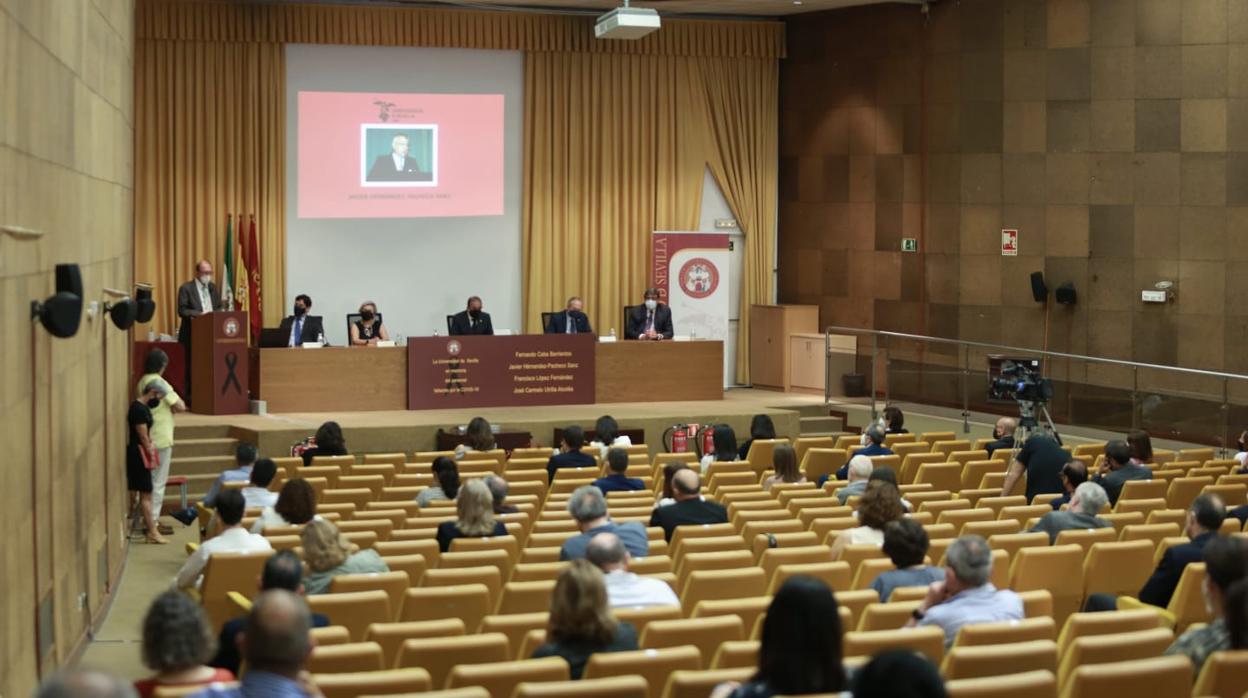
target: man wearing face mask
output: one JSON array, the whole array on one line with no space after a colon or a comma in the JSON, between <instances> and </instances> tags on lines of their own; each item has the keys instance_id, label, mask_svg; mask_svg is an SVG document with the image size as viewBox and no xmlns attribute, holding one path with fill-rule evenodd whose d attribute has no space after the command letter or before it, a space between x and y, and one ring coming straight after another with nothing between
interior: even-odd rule
<instances>
[{"instance_id":1,"label":"man wearing face mask","mask_svg":"<svg viewBox=\"0 0 1248 698\"><path fill-rule=\"evenodd\" d=\"M655 288L648 288L644 294L644 303L640 306L635 306L629 310L625 332L625 339L654 340L671 339L673 335L673 328L670 308L665 304L659 302L659 290Z\"/></svg>"},{"instance_id":2,"label":"man wearing face mask","mask_svg":"<svg viewBox=\"0 0 1248 698\"><path fill-rule=\"evenodd\" d=\"M551 318L549 326L545 328L545 333L562 334L592 334L592 330L587 316L584 312L584 304L581 298L574 296L568 299L565 311L554 314Z\"/></svg>"},{"instance_id":3,"label":"man wearing face mask","mask_svg":"<svg viewBox=\"0 0 1248 698\"><path fill-rule=\"evenodd\" d=\"M279 328L283 336L287 337L287 347L300 347L306 342L316 342L323 333L322 317L308 314L312 305L310 297L305 294L299 294L296 298L294 306L294 314L283 319Z\"/></svg>"},{"instance_id":4,"label":"man wearing face mask","mask_svg":"<svg viewBox=\"0 0 1248 698\"><path fill-rule=\"evenodd\" d=\"M183 345L185 358L185 380L184 385L189 399L191 380L190 368L193 364L191 357L191 319L205 313L219 311L224 309L219 291L213 280L213 266L207 259L201 259L196 263L194 279L184 284L179 288L177 310L180 321L178 336L178 342Z\"/></svg>"},{"instance_id":5,"label":"man wearing face mask","mask_svg":"<svg viewBox=\"0 0 1248 698\"><path fill-rule=\"evenodd\" d=\"M452 316L449 331L449 335L494 335L490 315L482 310L483 303L479 297L473 296L468 299L466 310Z\"/></svg>"}]
</instances>

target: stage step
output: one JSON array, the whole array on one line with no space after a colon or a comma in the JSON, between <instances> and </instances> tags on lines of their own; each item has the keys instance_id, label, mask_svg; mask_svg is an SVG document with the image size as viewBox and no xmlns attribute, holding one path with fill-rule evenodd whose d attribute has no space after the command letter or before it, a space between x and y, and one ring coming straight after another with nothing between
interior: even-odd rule
<instances>
[{"instance_id":1,"label":"stage step","mask_svg":"<svg viewBox=\"0 0 1248 698\"><path fill-rule=\"evenodd\" d=\"M174 459L193 457L220 457L233 458L239 443L237 439L225 437L215 438L181 438L179 433L174 446Z\"/></svg>"},{"instance_id":2,"label":"stage step","mask_svg":"<svg viewBox=\"0 0 1248 698\"><path fill-rule=\"evenodd\" d=\"M822 415L824 416L802 416L800 419L800 425L801 435L805 437L829 435L844 432L844 424L842 418L833 416Z\"/></svg>"},{"instance_id":3,"label":"stage step","mask_svg":"<svg viewBox=\"0 0 1248 698\"><path fill-rule=\"evenodd\" d=\"M785 405L782 409L790 410L798 412L799 416L803 418L810 417L827 417L829 412L829 407L824 404L802 404L800 405Z\"/></svg>"},{"instance_id":4,"label":"stage step","mask_svg":"<svg viewBox=\"0 0 1248 698\"><path fill-rule=\"evenodd\" d=\"M230 438L230 428L228 424L186 424L185 421L180 421L175 415L175 444L184 440L192 440L222 438Z\"/></svg>"}]
</instances>

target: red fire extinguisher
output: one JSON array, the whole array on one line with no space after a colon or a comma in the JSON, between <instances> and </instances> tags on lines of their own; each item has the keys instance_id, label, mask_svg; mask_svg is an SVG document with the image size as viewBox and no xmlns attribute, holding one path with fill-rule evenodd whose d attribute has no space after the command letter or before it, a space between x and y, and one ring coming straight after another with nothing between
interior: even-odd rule
<instances>
[{"instance_id":1,"label":"red fire extinguisher","mask_svg":"<svg viewBox=\"0 0 1248 698\"><path fill-rule=\"evenodd\" d=\"M704 427L702 434L702 454L713 453L714 451L714 433L715 425L709 424Z\"/></svg>"},{"instance_id":2,"label":"red fire extinguisher","mask_svg":"<svg viewBox=\"0 0 1248 698\"><path fill-rule=\"evenodd\" d=\"M671 450L672 453L683 453L687 451L688 443L687 431L683 425L678 425L673 430Z\"/></svg>"}]
</instances>

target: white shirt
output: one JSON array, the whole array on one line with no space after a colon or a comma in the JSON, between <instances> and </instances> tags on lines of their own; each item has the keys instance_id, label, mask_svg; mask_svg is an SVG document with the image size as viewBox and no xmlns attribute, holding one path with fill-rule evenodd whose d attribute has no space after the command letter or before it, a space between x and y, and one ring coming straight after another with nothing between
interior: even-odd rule
<instances>
[{"instance_id":1,"label":"white shirt","mask_svg":"<svg viewBox=\"0 0 1248 698\"><path fill-rule=\"evenodd\" d=\"M213 553L234 552L261 551L272 550L272 546L265 537L251 533L237 525L227 529L217 536L203 542L199 547L186 561L175 579L175 588L187 588L200 585L202 571Z\"/></svg>"},{"instance_id":2,"label":"white shirt","mask_svg":"<svg viewBox=\"0 0 1248 698\"><path fill-rule=\"evenodd\" d=\"M872 528L868 526L860 526L848 529L849 537L849 543L855 545L871 545L882 546L884 537L883 530Z\"/></svg>"},{"instance_id":3,"label":"white shirt","mask_svg":"<svg viewBox=\"0 0 1248 698\"><path fill-rule=\"evenodd\" d=\"M249 486L242 489L242 494L244 498L246 508L263 508L275 505L278 497L278 493L272 492L265 488L252 486Z\"/></svg>"},{"instance_id":4,"label":"white shirt","mask_svg":"<svg viewBox=\"0 0 1248 698\"><path fill-rule=\"evenodd\" d=\"M604 462L606 461L608 451L614 447L626 447L632 445L631 438L626 435L618 435L609 446L604 444L600 440L595 440L590 443L590 446L600 449L600 460Z\"/></svg>"},{"instance_id":5,"label":"white shirt","mask_svg":"<svg viewBox=\"0 0 1248 698\"><path fill-rule=\"evenodd\" d=\"M204 313L211 313L214 309L212 303L208 285L196 280L196 286L199 292L201 308Z\"/></svg>"},{"instance_id":6,"label":"white shirt","mask_svg":"<svg viewBox=\"0 0 1248 698\"><path fill-rule=\"evenodd\" d=\"M644 606L680 606L680 600L668 584L658 579L640 576L625 570L615 570L604 576L610 606L614 608Z\"/></svg>"},{"instance_id":7,"label":"white shirt","mask_svg":"<svg viewBox=\"0 0 1248 698\"><path fill-rule=\"evenodd\" d=\"M405 157L401 156L396 153L392 153L392 157L395 167L396 171L403 172L405 161Z\"/></svg>"}]
</instances>

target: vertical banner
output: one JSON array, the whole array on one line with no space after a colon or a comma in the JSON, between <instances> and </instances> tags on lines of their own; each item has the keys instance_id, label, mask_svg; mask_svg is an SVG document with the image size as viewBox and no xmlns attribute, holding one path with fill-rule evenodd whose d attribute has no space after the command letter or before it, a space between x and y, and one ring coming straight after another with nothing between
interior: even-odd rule
<instances>
[{"instance_id":1,"label":"vertical banner","mask_svg":"<svg viewBox=\"0 0 1248 698\"><path fill-rule=\"evenodd\" d=\"M719 233L667 232L655 231L653 235L652 285L659 289L662 299L671 308L674 334L680 336L727 341L729 332L729 235Z\"/></svg>"}]
</instances>

